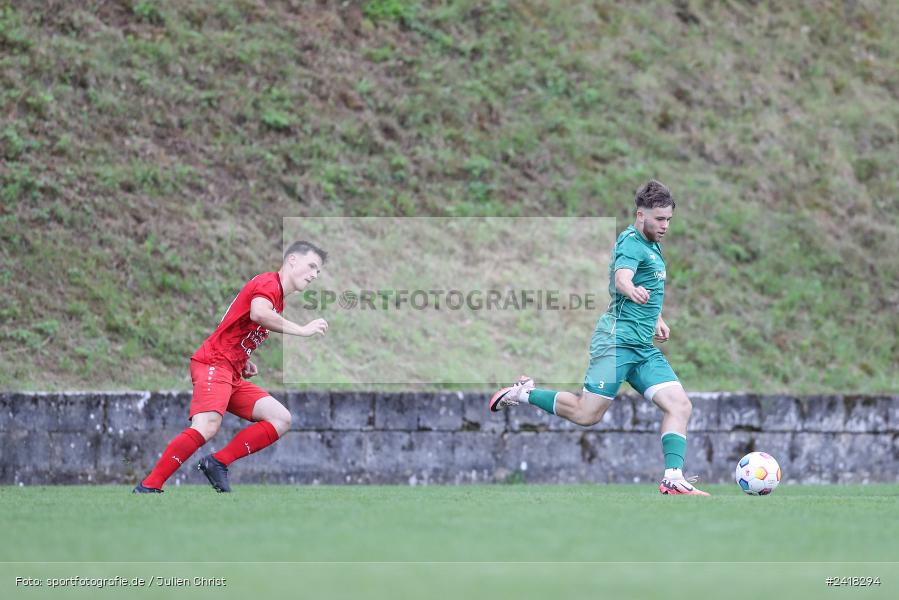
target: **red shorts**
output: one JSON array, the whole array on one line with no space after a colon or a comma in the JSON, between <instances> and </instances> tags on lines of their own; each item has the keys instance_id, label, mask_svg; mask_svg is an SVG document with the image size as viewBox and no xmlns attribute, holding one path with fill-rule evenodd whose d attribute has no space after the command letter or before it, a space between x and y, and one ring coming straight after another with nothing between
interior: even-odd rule
<instances>
[{"instance_id":1,"label":"red shorts","mask_svg":"<svg viewBox=\"0 0 899 600\"><path fill-rule=\"evenodd\" d=\"M258 400L271 394L261 388L245 380L226 362L214 365L205 364L191 359L190 369L193 386L193 393L190 408L189 419L198 413L213 411L223 415L225 411L247 420L252 420L253 407Z\"/></svg>"}]
</instances>

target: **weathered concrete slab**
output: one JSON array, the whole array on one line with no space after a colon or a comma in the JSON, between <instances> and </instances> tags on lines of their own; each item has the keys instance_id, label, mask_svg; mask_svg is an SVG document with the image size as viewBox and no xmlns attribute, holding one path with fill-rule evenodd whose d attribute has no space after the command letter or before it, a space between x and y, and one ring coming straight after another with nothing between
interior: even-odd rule
<instances>
[{"instance_id":1,"label":"weathered concrete slab","mask_svg":"<svg viewBox=\"0 0 899 600\"><path fill-rule=\"evenodd\" d=\"M461 429L463 418L463 400L461 394L443 393L442 394L424 395L424 401L418 408L419 413L418 420L418 429L428 431L457 431Z\"/></svg>"},{"instance_id":2,"label":"weathered concrete slab","mask_svg":"<svg viewBox=\"0 0 899 600\"><path fill-rule=\"evenodd\" d=\"M286 396L286 405L293 416L292 431L328 430L332 428L331 411L331 397L329 392L289 392Z\"/></svg>"},{"instance_id":3,"label":"weathered concrete slab","mask_svg":"<svg viewBox=\"0 0 899 600\"><path fill-rule=\"evenodd\" d=\"M754 395L733 395L720 397L718 401L718 429L722 431L760 431L762 427L762 408L760 396Z\"/></svg>"},{"instance_id":4,"label":"weathered concrete slab","mask_svg":"<svg viewBox=\"0 0 899 600\"><path fill-rule=\"evenodd\" d=\"M374 414L375 394L367 393L343 393L331 395L331 427L336 430L374 430Z\"/></svg>"},{"instance_id":5,"label":"weathered concrete slab","mask_svg":"<svg viewBox=\"0 0 899 600\"><path fill-rule=\"evenodd\" d=\"M403 393L375 397L375 408L374 427L380 430L414 431L418 429L418 422L422 401L411 393Z\"/></svg>"},{"instance_id":6,"label":"weathered concrete slab","mask_svg":"<svg viewBox=\"0 0 899 600\"><path fill-rule=\"evenodd\" d=\"M294 415L293 429L274 445L231 466L234 482L311 483L391 483L410 484L500 482L652 482L659 478L663 458L660 441L661 411L653 404L633 394L618 397L599 424L583 428L526 404L497 414L487 411L488 393L274 392ZM797 396L705 393L692 395L693 411L688 439L686 470L712 482L730 482L737 461L749 451L764 450L778 458L786 482L899 482L899 396ZM150 470L171 438L188 426L189 392L82 392L74 393L0 393L0 484L82 483L133 483ZM191 467L200 455L222 448L247 422L227 413L221 432L188 461ZM168 484L205 482L193 468L181 468Z\"/></svg>"},{"instance_id":7,"label":"weathered concrete slab","mask_svg":"<svg viewBox=\"0 0 899 600\"><path fill-rule=\"evenodd\" d=\"M471 394L463 396L462 418L463 422L460 430L465 431L504 432L509 426L508 421L509 411L502 411L494 413L490 412L488 408L489 396L485 394L482 398Z\"/></svg>"}]
</instances>

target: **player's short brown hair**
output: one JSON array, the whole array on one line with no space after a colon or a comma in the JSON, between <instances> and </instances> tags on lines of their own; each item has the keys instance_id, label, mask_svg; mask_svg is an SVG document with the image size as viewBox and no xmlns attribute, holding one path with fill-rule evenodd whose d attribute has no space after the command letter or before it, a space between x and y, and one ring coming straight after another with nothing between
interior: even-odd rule
<instances>
[{"instance_id":1,"label":"player's short brown hair","mask_svg":"<svg viewBox=\"0 0 899 600\"><path fill-rule=\"evenodd\" d=\"M306 241L294 241L287 249L284 254L285 262L290 254L305 254L309 252L313 252L319 256L324 264L327 259L327 252L321 248L310 242Z\"/></svg>"},{"instance_id":2,"label":"player's short brown hair","mask_svg":"<svg viewBox=\"0 0 899 600\"><path fill-rule=\"evenodd\" d=\"M635 195L635 204L638 209L643 208L649 209L653 208L670 206L674 209L676 205L668 187L656 180L652 179L638 189Z\"/></svg>"}]
</instances>

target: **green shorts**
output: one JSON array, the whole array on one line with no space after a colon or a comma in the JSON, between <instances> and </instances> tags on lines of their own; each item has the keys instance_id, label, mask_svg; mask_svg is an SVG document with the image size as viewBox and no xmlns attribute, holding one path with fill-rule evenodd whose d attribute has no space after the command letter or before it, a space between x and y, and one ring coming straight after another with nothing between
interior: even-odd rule
<instances>
[{"instance_id":1,"label":"green shorts","mask_svg":"<svg viewBox=\"0 0 899 600\"><path fill-rule=\"evenodd\" d=\"M662 352L654 346L639 347L619 346L609 346L592 355L584 380L584 390L610 398L615 398L621 384L626 381L639 393L650 400L657 390L670 385L679 385L679 380Z\"/></svg>"}]
</instances>

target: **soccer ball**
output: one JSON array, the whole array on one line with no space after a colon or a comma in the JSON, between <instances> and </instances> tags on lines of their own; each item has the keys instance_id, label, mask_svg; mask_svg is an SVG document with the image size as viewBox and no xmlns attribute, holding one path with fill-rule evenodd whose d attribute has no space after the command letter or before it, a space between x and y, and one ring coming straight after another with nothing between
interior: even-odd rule
<instances>
[{"instance_id":1,"label":"soccer ball","mask_svg":"<svg viewBox=\"0 0 899 600\"><path fill-rule=\"evenodd\" d=\"M764 452L751 452L740 460L735 471L735 479L742 491L754 496L771 494L778 485L782 476L781 470L776 460L770 455Z\"/></svg>"}]
</instances>

